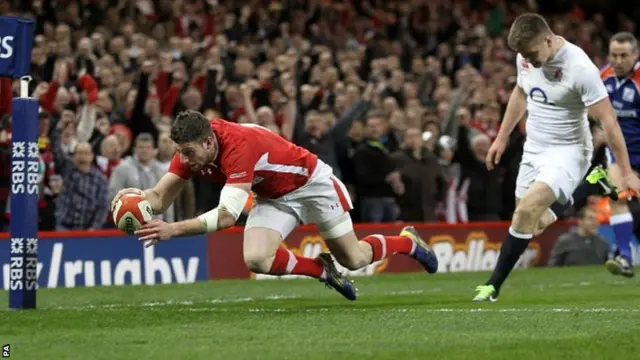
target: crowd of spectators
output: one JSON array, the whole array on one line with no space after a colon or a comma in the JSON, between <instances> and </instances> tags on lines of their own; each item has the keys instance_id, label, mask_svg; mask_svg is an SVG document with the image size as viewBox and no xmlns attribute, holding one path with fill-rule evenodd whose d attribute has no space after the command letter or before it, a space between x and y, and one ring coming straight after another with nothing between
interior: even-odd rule
<instances>
[{"instance_id":1,"label":"crowd of spectators","mask_svg":"<svg viewBox=\"0 0 640 360\"><path fill-rule=\"evenodd\" d=\"M174 150L167 133L176 114L188 108L233 122L259 124L320 156L347 185L355 202L354 221L465 221L509 219L513 210L515 178L525 137L524 122L513 132L506 154L497 170L486 170L483 160L499 128L502 113L516 81L515 55L505 44L506 30L516 15L528 11L544 11L545 2L492 0L476 1L409 0L261 0L239 1L205 0L18 0L0 2L0 14L33 18L36 22L32 56L31 96L40 100L41 199L40 204L40 229L95 229L113 226L108 214L109 197L124 187L150 188L166 171ZM605 64L608 37L615 31L636 31L631 16L588 11L576 5L560 6L558 1L547 17L554 31L582 47L600 66ZM9 156L11 98L17 94L19 83L0 79L0 213L5 211L0 228L9 222ZM215 207L220 186L195 178L163 217L168 222L188 218ZM597 148L605 141L595 126Z\"/></svg>"}]
</instances>

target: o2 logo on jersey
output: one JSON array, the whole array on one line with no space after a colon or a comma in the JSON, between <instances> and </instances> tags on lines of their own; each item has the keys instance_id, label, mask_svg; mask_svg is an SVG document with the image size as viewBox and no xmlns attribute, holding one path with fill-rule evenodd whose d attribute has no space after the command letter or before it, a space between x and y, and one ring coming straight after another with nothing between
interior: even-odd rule
<instances>
[{"instance_id":1,"label":"o2 logo on jersey","mask_svg":"<svg viewBox=\"0 0 640 360\"><path fill-rule=\"evenodd\" d=\"M540 88L536 87L533 87L529 92L529 96L532 100L537 102L552 105L556 105L553 103L548 101L548 97L544 91Z\"/></svg>"}]
</instances>

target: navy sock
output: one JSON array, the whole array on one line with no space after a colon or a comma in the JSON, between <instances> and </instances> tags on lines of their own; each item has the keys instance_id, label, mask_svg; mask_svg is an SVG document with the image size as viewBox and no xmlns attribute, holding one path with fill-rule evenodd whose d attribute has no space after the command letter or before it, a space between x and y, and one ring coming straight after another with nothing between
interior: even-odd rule
<instances>
[{"instance_id":1,"label":"navy sock","mask_svg":"<svg viewBox=\"0 0 640 360\"><path fill-rule=\"evenodd\" d=\"M632 216L634 225L634 233L639 240L640 238L640 203L636 197L628 201L628 206Z\"/></svg>"},{"instance_id":2,"label":"navy sock","mask_svg":"<svg viewBox=\"0 0 640 360\"><path fill-rule=\"evenodd\" d=\"M550 207L553 212L559 217L565 213L569 208L573 207L576 211L580 209L585 206L587 202L587 198L592 195L600 195L600 188L598 184L591 184L584 179L576 189L572 195L573 199L573 203L568 201L566 204L562 204L556 201Z\"/></svg>"},{"instance_id":3,"label":"navy sock","mask_svg":"<svg viewBox=\"0 0 640 360\"><path fill-rule=\"evenodd\" d=\"M534 236L531 234L524 234L515 232L510 228L507 236L503 242L496 266L489 280L486 284L489 285L493 285L498 291L516 264L520 257L524 252L528 246L530 239Z\"/></svg>"},{"instance_id":4,"label":"navy sock","mask_svg":"<svg viewBox=\"0 0 640 360\"><path fill-rule=\"evenodd\" d=\"M620 255L630 261L631 259L631 250L630 245L632 238L634 228L633 223L633 219L631 213L624 213L622 214L612 215L610 220L615 236L615 243Z\"/></svg>"}]
</instances>

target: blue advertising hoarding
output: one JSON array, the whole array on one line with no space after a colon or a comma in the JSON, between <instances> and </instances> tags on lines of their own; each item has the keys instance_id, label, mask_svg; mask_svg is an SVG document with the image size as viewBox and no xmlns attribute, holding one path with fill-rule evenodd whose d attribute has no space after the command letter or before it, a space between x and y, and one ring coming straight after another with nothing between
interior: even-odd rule
<instances>
[{"instance_id":1,"label":"blue advertising hoarding","mask_svg":"<svg viewBox=\"0 0 640 360\"><path fill-rule=\"evenodd\" d=\"M42 239L38 242L37 286L50 288L92 286L190 283L207 279L206 241L204 236L178 238L146 248L135 237L123 236L97 237ZM0 245L0 283L5 290L9 289L10 264L6 262L9 258L10 246ZM0 240L0 244L9 244Z\"/></svg>"}]
</instances>

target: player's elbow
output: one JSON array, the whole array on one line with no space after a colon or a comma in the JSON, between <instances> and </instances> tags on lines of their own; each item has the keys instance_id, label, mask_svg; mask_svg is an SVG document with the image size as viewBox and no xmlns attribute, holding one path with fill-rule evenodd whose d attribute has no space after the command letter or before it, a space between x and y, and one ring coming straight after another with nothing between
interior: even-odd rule
<instances>
[{"instance_id":1,"label":"player's elbow","mask_svg":"<svg viewBox=\"0 0 640 360\"><path fill-rule=\"evenodd\" d=\"M232 214L224 208L220 207L219 209L218 222L218 228L220 229L224 229L229 228L235 225L237 218L237 217Z\"/></svg>"}]
</instances>

